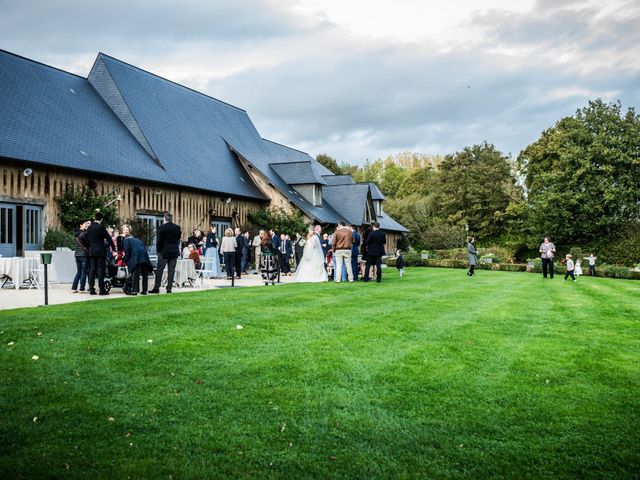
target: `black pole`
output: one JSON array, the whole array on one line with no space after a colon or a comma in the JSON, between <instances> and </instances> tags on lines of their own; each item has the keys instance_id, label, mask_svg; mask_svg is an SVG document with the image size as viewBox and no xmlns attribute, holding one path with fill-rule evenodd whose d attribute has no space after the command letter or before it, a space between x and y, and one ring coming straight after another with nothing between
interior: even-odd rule
<instances>
[{"instance_id":1,"label":"black pole","mask_svg":"<svg viewBox=\"0 0 640 480\"><path fill-rule=\"evenodd\" d=\"M45 301L45 305L48 305L48 277L47 264L44 264L44 281Z\"/></svg>"},{"instance_id":2,"label":"black pole","mask_svg":"<svg viewBox=\"0 0 640 480\"><path fill-rule=\"evenodd\" d=\"M281 262L281 258L279 254L277 257L278 261L277 270L277 283L280 283Z\"/></svg>"}]
</instances>

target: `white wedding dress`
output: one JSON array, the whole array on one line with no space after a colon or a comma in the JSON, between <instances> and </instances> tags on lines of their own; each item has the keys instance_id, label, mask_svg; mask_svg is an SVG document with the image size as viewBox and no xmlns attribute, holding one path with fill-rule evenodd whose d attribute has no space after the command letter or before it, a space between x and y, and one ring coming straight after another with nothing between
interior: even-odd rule
<instances>
[{"instance_id":1,"label":"white wedding dress","mask_svg":"<svg viewBox=\"0 0 640 480\"><path fill-rule=\"evenodd\" d=\"M315 234L311 238L306 240L303 251L303 255L299 265L294 275L295 282L327 282L327 273L324 267L324 255L319 241Z\"/></svg>"}]
</instances>

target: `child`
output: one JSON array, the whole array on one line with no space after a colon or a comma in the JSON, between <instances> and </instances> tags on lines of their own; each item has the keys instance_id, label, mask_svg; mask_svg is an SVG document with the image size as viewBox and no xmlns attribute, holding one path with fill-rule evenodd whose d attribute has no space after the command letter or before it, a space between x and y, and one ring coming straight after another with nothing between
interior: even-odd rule
<instances>
[{"instance_id":1,"label":"child","mask_svg":"<svg viewBox=\"0 0 640 480\"><path fill-rule=\"evenodd\" d=\"M566 272L565 274L564 281L566 281L568 276L572 276L571 277L575 283L576 281L576 277L575 279L574 272L575 268L574 263L572 259L572 255L568 254L566 256Z\"/></svg>"},{"instance_id":2,"label":"child","mask_svg":"<svg viewBox=\"0 0 640 480\"><path fill-rule=\"evenodd\" d=\"M581 261L579 258L575 263L575 273L576 277L578 277L583 274L581 266Z\"/></svg>"},{"instance_id":3,"label":"child","mask_svg":"<svg viewBox=\"0 0 640 480\"><path fill-rule=\"evenodd\" d=\"M187 258L193 260L195 265L195 268L198 269L199 267L200 261L200 257L199 252L195 245L193 244L189 244L188 247L189 250L189 254Z\"/></svg>"},{"instance_id":4,"label":"child","mask_svg":"<svg viewBox=\"0 0 640 480\"><path fill-rule=\"evenodd\" d=\"M396 264L396 268L397 268L399 272L399 276L402 277L404 276L404 260L403 253L401 250L397 250L396 255L397 260Z\"/></svg>"},{"instance_id":5,"label":"child","mask_svg":"<svg viewBox=\"0 0 640 480\"><path fill-rule=\"evenodd\" d=\"M596 270L595 265L596 267L596 262L597 256L596 258L592 252L589 257L582 257L586 260L588 260L589 266L589 272L591 276L595 276L596 274Z\"/></svg>"}]
</instances>

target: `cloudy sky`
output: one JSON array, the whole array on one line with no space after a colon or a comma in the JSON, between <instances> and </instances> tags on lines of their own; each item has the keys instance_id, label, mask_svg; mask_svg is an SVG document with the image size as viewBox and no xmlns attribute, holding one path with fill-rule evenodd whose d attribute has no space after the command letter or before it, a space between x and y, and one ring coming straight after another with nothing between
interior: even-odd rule
<instances>
[{"instance_id":1,"label":"cloudy sky","mask_svg":"<svg viewBox=\"0 0 640 480\"><path fill-rule=\"evenodd\" d=\"M640 107L640 1L636 0L422 0L367 1L363 0L111 0L107 3L90 0L0 0L0 48L86 77L98 51L103 52L246 109L262 136L314 154L327 153L341 161L360 163L407 150L431 154L446 154L485 140L514 155L562 117L569 115L592 99L620 100L624 107Z\"/></svg>"}]
</instances>

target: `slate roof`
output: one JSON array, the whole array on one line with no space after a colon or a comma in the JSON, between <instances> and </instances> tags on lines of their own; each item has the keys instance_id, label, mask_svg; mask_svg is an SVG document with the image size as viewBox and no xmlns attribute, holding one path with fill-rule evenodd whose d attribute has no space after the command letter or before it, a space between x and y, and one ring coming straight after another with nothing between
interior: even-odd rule
<instances>
[{"instance_id":1,"label":"slate roof","mask_svg":"<svg viewBox=\"0 0 640 480\"><path fill-rule=\"evenodd\" d=\"M253 183L240 163L227 146L227 141L243 147L260 150L261 138L245 111L241 109L130 65L101 53L96 60L96 66L103 62L137 124L162 166L176 179L175 183L246 197L260 199L266 198Z\"/></svg>"},{"instance_id":2,"label":"slate roof","mask_svg":"<svg viewBox=\"0 0 640 480\"><path fill-rule=\"evenodd\" d=\"M378 200L385 200L384 196L375 183L370 182L369 184L371 191L373 201Z\"/></svg>"},{"instance_id":3,"label":"slate roof","mask_svg":"<svg viewBox=\"0 0 640 480\"><path fill-rule=\"evenodd\" d=\"M341 220L344 220L353 225L359 225L363 224L365 218L366 206L368 199L369 188L367 184L349 184L345 185L340 185L326 186L322 188L323 201L329 204L341 214Z\"/></svg>"},{"instance_id":4,"label":"slate roof","mask_svg":"<svg viewBox=\"0 0 640 480\"><path fill-rule=\"evenodd\" d=\"M255 167L272 182L272 184L286 196L290 201L313 219L322 223L337 224L341 218L339 214L330 206L323 201L322 207L315 206L301 195L294 188L290 186L277 174L276 170L279 163L298 162L311 162L317 173L321 175L325 173L323 169L327 170L314 159L305 153L269 140L263 139L263 143L270 153L268 158L261 157L256 160L250 160Z\"/></svg>"},{"instance_id":5,"label":"slate roof","mask_svg":"<svg viewBox=\"0 0 640 480\"><path fill-rule=\"evenodd\" d=\"M333 174L329 175L323 175L323 178L327 184L332 185L343 185L354 184L353 178L349 175L336 175Z\"/></svg>"},{"instance_id":6,"label":"slate roof","mask_svg":"<svg viewBox=\"0 0 640 480\"><path fill-rule=\"evenodd\" d=\"M386 213L382 216L377 216L377 220L382 230L394 231L406 233L410 231Z\"/></svg>"},{"instance_id":7,"label":"slate roof","mask_svg":"<svg viewBox=\"0 0 640 480\"><path fill-rule=\"evenodd\" d=\"M314 169L311 161L306 161L304 162L292 162L274 163L270 164L271 168L275 170L278 175L287 183L291 185L310 184L317 184L324 185L327 183L322 176L318 175Z\"/></svg>"},{"instance_id":8,"label":"slate roof","mask_svg":"<svg viewBox=\"0 0 640 480\"><path fill-rule=\"evenodd\" d=\"M42 164L194 188L258 200L267 199L252 181L237 156L256 169L291 202L317 222L335 224L344 219L358 226L362 223L369 191L376 196L381 195L377 187L367 184L355 184L349 175L336 175L304 152L261 138L246 111L155 75L102 53L98 55L88 79L0 50L0 156ZM322 184L323 206L314 206L294 189L299 182ZM385 230L407 231L385 214Z\"/></svg>"},{"instance_id":9,"label":"slate roof","mask_svg":"<svg viewBox=\"0 0 640 480\"><path fill-rule=\"evenodd\" d=\"M173 182L167 172L158 167L97 94L86 79L0 50L0 156L46 165L61 166L89 172L100 172L167 183Z\"/></svg>"}]
</instances>

